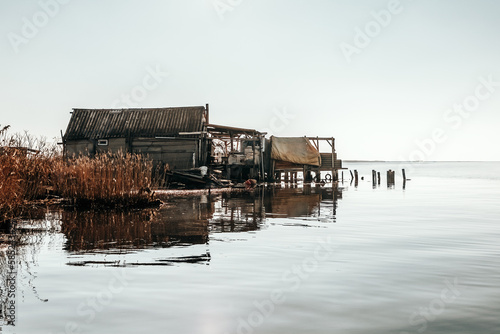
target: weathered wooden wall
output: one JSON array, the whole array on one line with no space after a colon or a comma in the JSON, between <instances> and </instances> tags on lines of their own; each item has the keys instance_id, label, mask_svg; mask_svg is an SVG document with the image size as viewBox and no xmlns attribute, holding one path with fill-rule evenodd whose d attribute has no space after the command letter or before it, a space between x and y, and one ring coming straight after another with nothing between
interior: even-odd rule
<instances>
[{"instance_id":1,"label":"weathered wooden wall","mask_svg":"<svg viewBox=\"0 0 500 334\"><path fill-rule=\"evenodd\" d=\"M88 155L92 156L97 153L108 152L117 153L121 151L142 154L149 157L155 163L168 164L171 170L177 170L194 168L208 163L207 160L210 153L210 142L199 138L145 138L135 138L127 140L126 138L112 138L108 139L108 145L98 145L96 140L73 140L65 142L66 156L69 157L84 155Z\"/></svg>"},{"instance_id":2,"label":"weathered wooden wall","mask_svg":"<svg viewBox=\"0 0 500 334\"><path fill-rule=\"evenodd\" d=\"M131 147L132 153L139 153L147 156L155 162L159 162L168 163L171 170L176 170L193 168L199 166L200 150L200 141L196 138L177 139L145 138L136 138L131 141Z\"/></svg>"},{"instance_id":3,"label":"weathered wooden wall","mask_svg":"<svg viewBox=\"0 0 500 334\"><path fill-rule=\"evenodd\" d=\"M67 157L70 157L82 155L94 155L95 153L94 146L94 142L91 140L76 140L72 141L68 141L65 145L65 153Z\"/></svg>"},{"instance_id":4,"label":"weathered wooden wall","mask_svg":"<svg viewBox=\"0 0 500 334\"><path fill-rule=\"evenodd\" d=\"M96 140L96 153L110 152L113 153L124 152L124 153L128 151L126 142L125 138L111 138L109 139L108 140L108 145L98 145Z\"/></svg>"}]
</instances>

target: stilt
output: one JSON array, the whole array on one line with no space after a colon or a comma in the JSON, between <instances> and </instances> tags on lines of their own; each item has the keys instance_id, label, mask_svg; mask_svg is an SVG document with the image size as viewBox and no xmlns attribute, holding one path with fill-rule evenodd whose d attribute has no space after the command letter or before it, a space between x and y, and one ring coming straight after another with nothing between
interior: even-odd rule
<instances>
[{"instance_id":1,"label":"stilt","mask_svg":"<svg viewBox=\"0 0 500 334\"><path fill-rule=\"evenodd\" d=\"M391 170L388 170L387 173L387 183L388 187L394 186L395 182L395 172Z\"/></svg>"},{"instance_id":2,"label":"stilt","mask_svg":"<svg viewBox=\"0 0 500 334\"><path fill-rule=\"evenodd\" d=\"M403 189L407 188L406 187L406 180L407 180L406 178L405 169L402 169L403 179Z\"/></svg>"}]
</instances>

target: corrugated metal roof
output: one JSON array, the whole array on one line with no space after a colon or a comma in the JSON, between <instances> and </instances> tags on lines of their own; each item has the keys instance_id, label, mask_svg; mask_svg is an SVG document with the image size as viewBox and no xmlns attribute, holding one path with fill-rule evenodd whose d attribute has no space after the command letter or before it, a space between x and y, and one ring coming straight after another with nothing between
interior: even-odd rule
<instances>
[{"instance_id":1,"label":"corrugated metal roof","mask_svg":"<svg viewBox=\"0 0 500 334\"><path fill-rule=\"evenodd\" d=\"M203 130L203 123L205 107L201 106L194 107L157 108L145 109L74 109L64 137L65 140L84 139L111 138L131 136L138 137L174 136L181 132L197 132Z\"/></svg>"}]
</instances>

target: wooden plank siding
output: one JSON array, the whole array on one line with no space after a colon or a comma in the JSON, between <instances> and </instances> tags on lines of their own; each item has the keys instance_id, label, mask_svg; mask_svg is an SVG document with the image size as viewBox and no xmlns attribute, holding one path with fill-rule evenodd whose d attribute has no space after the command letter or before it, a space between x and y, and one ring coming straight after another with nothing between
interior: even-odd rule
<instances>
[{"instance_id":1,"label":"wooden plank siding","mask_svg":"<svg viewBox=\"0 0 500 334\"><path fill-rule=\"evenodd\" d=\"M75 157L81 155L88 155L93 156L95 153L94 141L92 140L74 140L76 141L67 142L65 145L65 153L67 157Z\"/></svg>"},{"instance_id":2,"label":"wooden plank siding","mask_svg":"<svg viewBox=\"0 0 500 334\"><path fill-rule=\"evenodd\" d=\"M169 165L170 169L175 170L187 169L197 167L200 162L200 155L199 140L195 138L184 139L180 139L138 138L134 138L131 143L132 153L136 153L146 155L155 162L161 162Z\"/></svg>"},{"instance_id":3,"label":"wooden plank siding","mask_svg":"<svg viewBox=\"0 0 500 334\"><path fill-rule=\"evenodd\" d=\"M95 147L95 152L98 153L110 152L115 154L121 151L122 152L127 152L126 138L111 138L109 139L108 140L108 145L98 145L96 140Z\"/></svg>"}]
</instances>

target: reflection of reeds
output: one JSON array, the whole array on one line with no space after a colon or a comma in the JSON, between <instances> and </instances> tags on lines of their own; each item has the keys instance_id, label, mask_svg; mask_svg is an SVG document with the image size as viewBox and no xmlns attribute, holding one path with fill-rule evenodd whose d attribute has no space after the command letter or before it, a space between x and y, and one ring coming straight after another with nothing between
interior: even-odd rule
<instances>
[{"instance_id":1,"label":"reflection of reeds","mask_svg":"<svg viewBox=\"0 0 500 334\"><path fill-rule=\"evenodd\" d=\"M57 195L71 200L77 205L96 206L131 206L144 205L151 202L150 188L157 183L152 184L153 167L152 162L138 155L128 154L115 154L103 153L94 158L80 157L67 161L63 157L56 145L48 146L45 140L36 140L27 134L19 135L7 135L8 126L0 129L0 221L16 217L22 213L22 209L29 201L44 198L49 194Z\"/></svg>"},{"instance_id":2,"label":"reflection of reeds","mask_svg":"<svg viewBox=\"0 0 500 334\"><path fill-rule=\"evenodd\" d=\"M110 250L112 249L125 251L128 249L137 249L144 248L153 243L152 237L150 220L154 214L154 210L145 210L125 212L109 211L92 211L63 211L61 218L62 233L66 236L65 250L70 251L84 252L89 251Z\"/></svg>"}]
</instances>

